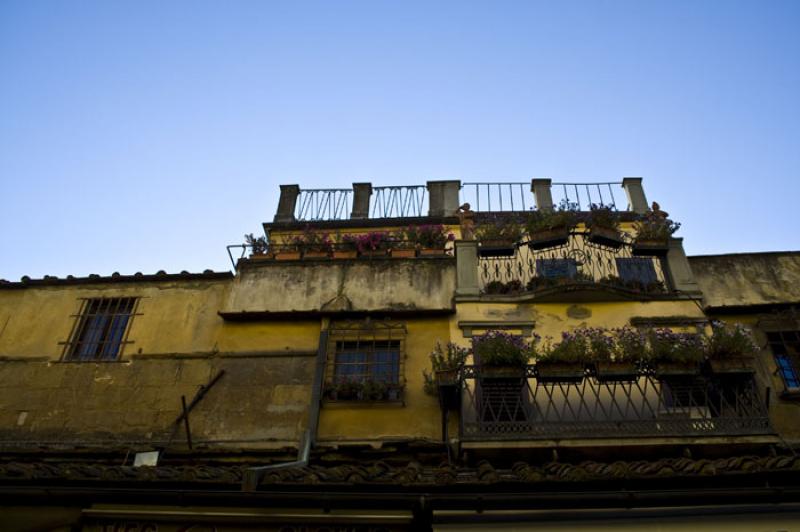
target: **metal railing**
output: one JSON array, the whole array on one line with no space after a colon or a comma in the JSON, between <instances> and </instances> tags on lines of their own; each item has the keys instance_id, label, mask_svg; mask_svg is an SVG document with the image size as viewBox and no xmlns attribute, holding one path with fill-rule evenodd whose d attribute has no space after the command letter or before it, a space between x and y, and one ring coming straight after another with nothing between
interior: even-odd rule
<instances>
[{"instance_id":1,"label":"metal railing","mask_svg":"<svg viewBox=\"0 0 800 532\"><path fill-rule=\"evenodd\" d=\"M353 189L302 189L299 194L295 209L295 218L299 221L341 220L349 218L352 210Z\"/></svg>"},{"instance_id":2,"label":"metal railing","mask_svg":"<svg viewBox=\"0 0 800 532\"><path fill-rule=\"evenodd\" d=\"M395 186L373 187L370 202L370 218L390 218L427 216L428 212L427 189L426 185L413 185L409 186Z\"/></svg>"},{"instance_id":3,"label":"metal railing","mask_svg":"<svg viewBox=\"0 0 800 532\"><path fill-rule=\"evenodd\" d=\"M503 293L530 292L568 284L603 284L634 291L654 294L667 292L670 288L667 280L663 259L659 257L638 257L633 255L631 238L625 234L621 235L624 240L619 249L591 242L589 232L573 229L566 244L539 250L530 247L527 242L518 243L512 256L502 257L480 257L478 262L480 290L485 293Z\"/></svg>"},{"instance_id":4,"label":"metal railing","mask_svg":"<svg viewBox=\"0 0 800 532\"><path fill-rule=\"evenodd\" d=\"M555 205L559 205L564 201L577 205L579 210L589 210L592 204L608 206L618 210L613 188L618 188L622 186L622 182L580 183L559 183L553 182L551 188L551 194Z\"/></svg>"},{"instance_id":5,"label":"metal railing","mask_svg":"<svg viewBox=\"0 0 800 532\"><path fill-rule=\"evenodd\" d=\"M461 187L461 204L469 203L472 211L479 212L515 212L528 211L534 209L534 199L530 189L532 183L528 182L503 182L499 183L479 182L463 183Z\"/></svg>"},{"instance_id":6,"label":"metal railing","mask_svg":"<svg viewBox=\"0 0 800 532\"><path fill-rule=\"evenodd\" d=\"M460 435L462 441L513 440L532 440L562 438L680 437L772 434L765 401L759 392L754 377L730 378L698 375L693 377L659 379L651 370L641 370L633 379L626 381L600 381L590 368L581 382L542 382L537 378L535 366L529 366L519 377L498 379L483 373L479 366L465 366L462 370L462 397Z\"/></svg>"}]
</instances>

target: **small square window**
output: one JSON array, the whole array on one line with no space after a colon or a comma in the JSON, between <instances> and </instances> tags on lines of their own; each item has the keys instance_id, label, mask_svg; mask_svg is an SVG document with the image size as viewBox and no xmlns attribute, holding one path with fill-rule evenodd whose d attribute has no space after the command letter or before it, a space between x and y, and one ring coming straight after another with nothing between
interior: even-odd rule
<instances>
[{"instance_id":1,"label":"small square window","mask_svg":"<svg viewBox=\"0 0 800 532\"><path fill-rule=\"evenodd\" d=\"M125 344L129 343L126 338L126 333L133 316L136 302L136 298L95 298L84 300L81 312L76 317L76 323L70 340L67 344L65 351L67 360L87 361L106 360L117 360Z\"/></svg>"}]
</instances>

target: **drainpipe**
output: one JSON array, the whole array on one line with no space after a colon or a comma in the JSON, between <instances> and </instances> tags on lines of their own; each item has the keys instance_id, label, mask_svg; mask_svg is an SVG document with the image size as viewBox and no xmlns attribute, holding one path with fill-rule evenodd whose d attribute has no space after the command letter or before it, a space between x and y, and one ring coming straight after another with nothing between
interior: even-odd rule
<instances>
[{"instance_id":1,"label":"drainpipe","mask_svg":"<svg viewBox=\"0 0 800 532\"><path fill-rule=\"evenodd\" d=\"M244 473L242 484L242 491L256 491L261 480L268 472L273 471L307 466L311 449L315 442L319 420L321 399L322 383L327 355L327 341L328 337L327 324L323 321L316 361L309 414L308 427L301 438L297 460L291 462L287 462L258 467L248 468Z\"/></svg>"}]
</instances>

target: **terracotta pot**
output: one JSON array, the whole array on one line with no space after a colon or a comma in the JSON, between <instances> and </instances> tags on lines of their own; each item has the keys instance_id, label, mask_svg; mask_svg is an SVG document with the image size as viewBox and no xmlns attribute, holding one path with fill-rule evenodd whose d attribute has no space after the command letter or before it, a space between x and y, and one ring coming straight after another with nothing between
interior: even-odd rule
<instances>
[{"instance_id":1,"label":"terracotta pot","mask_svg":"<svg viewBox=\"0 0 800 532\"><path fill-rule=\"evenodd\" d=\"M332 253L332 257L335 259L353 259L357 258L358 254L356 250L352 249L353 250L334 250Z\"/></svg>"},{"instance_id":2,"label":"terracotta pot","mask_svg":"<svg viewBox=\"0 0 800 532\"><path fill-rule=\"evenodd\" d=\"M372 258L379 258L386 257L389 251L385 249L379 249L377 250L365 250L360 252L359 256L363 257Z\"/></svg>"},{"instance_id":3,"label":"terracotta pot","mask_svg":"<svg viewBox=\"0 0 800 532\"><path fill-rule=\"evenodd\" d=\"M303 254L303 258L312 260L319 259L325 259L329 258L330 254L328 251L305 251Z\"/></svg>"},{"instance_id":4,"label":"terracotta pot","mask_svg":"<svg viewBox=\"0 0 800 532\"><path fill-rule=\"evenodd\" d=\"M447 252L444 248L423 248L419 250L419 256L446 256Z\"/></svg>"},{"instance_id":5,"label":"terracotta pot","mask_svg":"<svg viewBox=\"0 0 800 532\"><path fill-rule=\"evenodd\" d=\"M537 250L566 245L569 239L570 231L567 227L535 232L529 236L528 246Z\"/></svg>"},{"instance_id":6,"label":"terracotta pot","mask_svg":"<svg viewBox=\"0 0 800 532\"><path fill-rule=\"evenodd\" d=\"M275 253L275 259L281 261L296 260L300 260L301 256L301 251L279 251Z\"/></svg>"},{"instance_id":7,"label":"terracotta pot","mask_svg":"<svg viewBox=\"0 0 800 532\"><path fill-rule=\"evenodd\" d=\"M391 257L396 258L403 258L405 259L410 258L414 258L416 255L416 249L402 249L394 248L390 250Z\"/></svg>"},{"instance_id":8,"label":"terracotta pot","mask_svg":"<svg viewBox=\"0 0 800 532\"><path fill-rule=\"evenodd\" d=\"M254 260L258 261L263 260L273 260L274 258L274 253L270 252L271 253L264 253L252 254L248 257L250 260Z\"/></svg>"},{"instance_id":9,"label":"terracotta pot","mask_svg":"<svg viewBox=\"0 0 800 532\"><path fill-rule=\"evenodd\" d=\"M589 241L595 244L615 249L619 249L623 244L622 237L618 230L604 227L594 227L590 229L589 237Z\"/></svg>"}]
</instances>

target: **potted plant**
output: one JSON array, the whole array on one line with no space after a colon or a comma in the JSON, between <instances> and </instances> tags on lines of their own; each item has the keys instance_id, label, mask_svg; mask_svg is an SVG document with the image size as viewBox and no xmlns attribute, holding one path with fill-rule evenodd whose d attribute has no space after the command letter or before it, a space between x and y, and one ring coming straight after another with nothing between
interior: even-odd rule
<instances>
[{"instance_id":1,"label":"potted plant","mask_svg":"<svg viewBox=\"0 0 800 532\"><path fill-rule=\"evenodd\" d=\"M702 337L695 333L677 333L665 328L656 328L646 332L649 346L648 355L649 361L655 368L658 378L680 376L689 377L697 375L704 357Z\"/></svg>"},{"instance_id":2,"label":"potted plant","mask_svg":"<svg viewBox=\"0 0 800 532\"><path fill-rule=\"evenodd\" d=\"M387 383L380 381L367 380L363 382L362 397L363 400L372 401L379 401L387 399L388 387Z\"/></svg>"},{"instance_id":3,"label":"potted plant","mask_svg":"<svg viewBox=\"0 0 800 532\"><path fill-rule=\"evenodd\" d=\"M356 247L360 256L371 257L386 257L391 246L391 238L388 232L377 231L373 231L356 236Z\"/></svg>"},{"instance_id":4,"label":"potted plant","mask_svg":"<svg viewBox=\"0 0 800 532\"><path fill-rule=\"evenodd\" d=\"M594 363L596 379L600 382L610 382L619 381L628 382L638 380L638 363L645 356L647 343L646 336L640 331L627 326L612 330L611 342L607 341L605 335L601 338L597 334L590 335L590 346L591 358Z\"/></svg>"},{"instance_id":5,"label":"potted plant","mask_svg":"<svg viewBox=\"0 0 800 532\"><path fill-rule=\"evenodd\" d=\"M562 332L562 341L554 345L548 341L536 363L536 370L537 380L544 383L551 382L580 382L584 379L589 344L586 334L580 329L576 332L571 333L566 331Z\"/></svg>"},{"instance_id":6,"label":"potted plant","mask_svg":"<svg viewBox=\"0 0 800 532\"><path fill-rule=\"evenodd\" d=\"M441 343L437 342L429 357L431 362L432 374L423 369L423 375L425 382L425 391L432 395L438 395L444 407L456 407L460 401L460 378L459 373L469 354L469 350L449 341L443 349Z\"/></svg>"},{"instance_id":7,"label":"potted plant","mask_svg":"<svg viewBox=\"0 0 800 532\"><path fill-rule=\"evenodd\" d=\"M634 229L636 233L632 250L633 255L642 256L665 256L668 251L669 238L680 228L680 223L674 222L667 217L667 213L659 209L658 204L654 202L653 206L654 208L641 217L634 225Z\"/></svg>"},{"instance_id":8,"label":"potted plant","mask_svg":"<svg viewBox=\"0 0 800 532\"><path fill-rule=\"evenodd\" d=\"M559 205L547 210L537 210L530 213L525 225L529 239L528 243L531 248L539 250L564 245L568 242L571 231L578 222L577 213L578 205L565 199Z\"/></svg>"},{"instance_id":9,"label":"potted plant","mask_svg":"<svg viewBox=\"0 0 800 532\"><path fill-rule=\"evenodd\" d=\"M281 240L275 248L274 258L277 260L300 260L302 252L301 251L303 243L302 237L298 236L294 236L290 237L287 237Z\"/></svg>"},{"instance_id":10,"label":"potted plant","mask_svg":"<svg viewBox=\"0 0 800 532\"><path fill-rule=\"evenodd\" d=\"M332 257L335 259L354 259L358 256L358 252L356 242L356 236L348 233L344 234L338 233L335 236L335 241L332 247Z\"/></svg>"},{"instance_id":11,"label":"potted plant","mask_svg":"<svg viewBox=\"0 0 800 532\"><path fill-rule=\"evenodd\" d=\"M440 224L425 224L427 225L410 226L404 230L403 234L406 240L414 243L419 251L420 256L440 256L446 254L446 246L448 242L455 240L455 235L448 232L444 226Z\"/></svg>"},{"instance_id":12,"label":"potted plant","mask_svg":"<svg viewBox=\"0 0 800 532\"><path fill-rule=\"evenodd\" d=\"M328 258L332 252L333 244L328 233L321 233L316 231L309 226L306 226L302 234L295 239L297 244L302 249L304 259L315 259Z\"/></svg>"},{"instance_id":13,"label":"potted plant","mask_svg":"<svg viewBox=\"0 0 800 532\"><path fill-rule=\"evenodd\" d=\"M715 321L712 325L712 335L705 338L705 350L711 370L716 374L754 374L754 358L757 347L749 331L741 324L731 325Z\"/></svg>"},{"instance_id":14,"label":"potted plant","mask_svg":"<svg viewBox=\"0 0 800 532\"><path fill-rule=\"evenodd\" d=\"M406 230L398 230L392 236L391 234L390 256L394 258L415 258L417 255L417 244L408 238Z\"/></svg>"},{"instance_id":15,"label":"potted plant","mask_svg":"<svg viewBox=\"0 0 800 532\"><path fill-rule=\"evenodd\" d=\"M533 352L533 347L520 336L510 334L495 330L491 330L473 338L473 349L476 359L476 363L480 366L482 377L506 377L510 376L519 377L524 376L525 368Z\"/></svg>"},{"instance_id":16,"label":"potted plant","mask_svg":"<svg viewBox=\"0 0 800 532\"><path fill-rule=\"evenodd\" d=\"M505 257L514 256L515 246L522 236L522 226L514 216L506 215L490 215L482 218L475 230L475 236L479 243L478 255L482 257Z\"/></svg>"},{"instance_id":17,"label":"potted plant","mask_svg":"<svg viewBox=\"0 0 800 532\"><path fill-rule=\"evenodd\" d=\"M619 213L610 207L605 205L591 204L590 209L589 218L586 224L589 234L589 242L614 249L618 249L624 244L620 232L620 218Z\"/></svg>"},{"instance_id":18,"label":"potted plant","mask_svg":"<svg viewBox=\"0 0 800 532\"><path fill-rule=\"evenodd\" d=\"M332 400L359 400L363 398L364 385L360 380L342 379L337 382L331 383L326 387L328 398Z\"/></svg>"},{"instance_id":19,"label":"potted plant","mask_svg":"<svg viewBox=\"0 0 800 532\"><path fill-rule=\"evenodd\" d=\"M255 237L253 233L244 235L245 241L245 246L251 247L251 252L250 259L273 258L267 254L268 248L268 244L265 236Z\"/></svg>"},{"instance_id":20,"label":"potted plant","mask_svg":"<svg viewBox=\"0 0 800 532\"><path fill-rule=\"evenodd\" d=\"M484 294L517 294L523 292L523 286L521 281L517 280L512 280L507 282L497 281L492 281L487 284L484 289Z\"/></svg>"}]
</instances>

